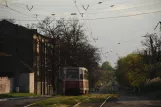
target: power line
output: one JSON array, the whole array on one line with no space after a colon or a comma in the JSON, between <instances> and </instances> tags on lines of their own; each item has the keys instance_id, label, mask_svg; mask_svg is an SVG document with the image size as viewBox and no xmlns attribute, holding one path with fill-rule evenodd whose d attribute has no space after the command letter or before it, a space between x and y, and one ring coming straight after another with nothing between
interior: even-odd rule
<instances>
[{"instance_id":1,"label":"power line","mask_svg":"<svg viewBox=\"0 0 161 107\"><path fill-rule=\"evenodd\" d=\"M109 19L117 18L130 17L136 16L149 14L156 13L160 13L161 11L161 10L157 11L150 12L144 13L142 13L130 15L119 16L109 17L103 17L90 19L83 19L86 20L96 20ZM24 20L18 19L16 20L25 21L38 21L36 20ZM77 19L80 20L84 20L82 19ZM70 20L65 20L68 21L72 21ZM58 20L57 19L57 21L58 21Z\"/></svg>"},{"instance_id":2,"label":"power line","mask_svg":"<svg viewBox=\"0 0 161 107\"><path fill-rule=\"evenodd\" d=\"M103 17L90 19L83 19L86 20L96 20L107 19L110 18L108 19L112 18L110 19L114 18L118 18L129 17L136 16L149 14L156 13L160 13L161 11L161 10L158 11L148 12L136 14L128 15L119 16L107 17Z\"/></svg>"},{"instance_id":3,"label":"power line","mask_svg":"<svg viewBox=\"0 0 161 107\"><path fill-rule=\"evenodd\" d=\"M76 0L75 1L73 0L73 2L74 2L77 9L82 18L82 20L84 20L83 16L82 16L80 11L76 3ZM89 32L92 39L96 44L96 40L93 38L92 33L92 29L90 34L90 32ZM102 51L102 50L101 48L101 52L104 58L107 60L106 55L105 57ZM88 30L88 26L86 24L86 26Z\"/></svg>"},{"instance_id":4,"label":"power line","mask_svg":"<svg viewBox=\"0 0 161 107\"><path fill-rule=\"evenodd\" d=\"M25 7L28 6L27 4L26 6L19 6L20 5L14 4L16 6L22 9L29 10ZM70 15L63 15L63 17L71 16L71 14ZM46 15L40 15L40 14L36 14L40 16L46 16ZM3 6L5 8L7 7L3 5L0 5L0 6ZM59 16L57 15L58 18L60 16L61 17L61 15L60 15ZM35 17L33 17L34 19ZM32 5L33 6L33 5ZM32 7L33 8L33 7ZM35 7L34 7L35 8ZM0 10L1 11L1 10ZM3 11L3 10L2 10ZM34 14L33 15L34 15ZM50 14L51 15L51 14Z\"/></svg>"},{"instance_id":5,"label":"power line","mask_svg":"<svg viewBox=\"0 0 161 107\"><path fill-rule=\"evenodd\" d=\"M9 9L13 11L22 15L24 15L30 17L32 17L28 15L20 12L16 10L11 8L8 6L7 7L1 4L0 5ZM32 18L34 18L33 16Z\"/></svg>"},{"instance_id":6,"label":"power line","mask_svg":"<svg viewBox=\"0 0 161 107\"><path fill-rule=\"evenodd\" d=\"M82 19L85 22L85 21L76 3L76 0L75 1L73 0L74 3L75 4L75 6L77 9L82 18ZM91 32L89 32L89 33L93 41L96 43L96 40L93 38L93 36L92 36L92 29ZM106 56L104 56L103 52L102 52L102 49L101 49L101 52L103 56L107 60ZM86 25L87 28L88 30L88 26ZM89 31L89 30L88 31Z\"/></svg>"},{"instance_id":7,"label":"power line","mask_svg":"<svg viewBox=\"0 0 161 107\"><path fill-rule=\"evenodd\" d=\"M57 4L53 5L55 4L43 5L37 4L33 4L31 5L40 6L44 6L42 7L47 6L48 7L49 6L53 6L62 7L66 7L64 6L69 7L74 6L76 5L62 5L60 4L61 5ZM25 6L29 4L19 3L11 3L13 4L20 5L20 6L24 5ZM90 6L94 5L96 4L92 4ZM80 6L81 6L81 5L80 4Z\"/></svg>"},{"instance_id":8,"label":"power line","mask_svg":"<svg viewBox=\"0 0 161 107\"><path fill-rule=\"evenodd\" d=\"M98 12L88 13L84 13L87 14L98 14L107 12L111 12L124 10L134 9L138 8L151 6L161 4L161 3L154 3L156 4L147 5L137 6L123 9L114 10L110 10L102 12Z\"/></svg>"},{"instance_id":9,"label":"power line","mask_svg":"<svg viewBox=\"0 0 161 107\"><path fill-rule=\"evenodd\" d=\"M77 8L77 9L83 20L85 19L82 17L84 16L82 16L80 11L76 3L76 0L75 1L73 0L74 3L76 8ZM96 43L96 42L92 36L92 34L91 36L92 31L90 32L87 25L85 24L88 30L89 34L92 38L95 43ZM86 21L84 21L84 22L85 22Z\"/></svg>"},{"instance_id":10,"label":"power line","mask_svg":"<svg viewBox=\"0 0 161 107\"><path fill-rule=\"evenodd\" d=\"M116 3L116 4L113 4L113 6L117 6L117 5L124 4L124 3L130 3L130 2L121 2L121 3ZM90 11L95 11L96 9L98 10L98 9L105 9L105 8L95 8L95 9L89 9ZM145 1L139 2L139 5L140 3L144 3ZM109 7L108 8L111 8L111 6L112 4L109 5L108 3ZM107 4L104 4L104 5L107 5ZM135 4L132 4L132 5L135 5ZM138 4L137 2L136 4ZM147 0L146 1L147 1ZM107 7L106 7L107 8Z\"/></svg>"}]
</instances>

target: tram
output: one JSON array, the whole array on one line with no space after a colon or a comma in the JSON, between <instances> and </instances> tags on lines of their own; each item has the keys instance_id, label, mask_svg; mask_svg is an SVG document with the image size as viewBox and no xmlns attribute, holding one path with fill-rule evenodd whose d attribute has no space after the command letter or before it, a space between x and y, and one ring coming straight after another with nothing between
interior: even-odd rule
<instances>
[{"instance_id":1,"label":"tram","mask_svg":"<svg viewBox=\"0 0 161 107\"><path fill-rule=\"evenodd\" d=\"M63 94L67 95L70 94L87 94L89 90L88 74L88 70L86 68L82 67L65 67L63 70L63 78L62 82Z\"/></svg>"}]
</instances>

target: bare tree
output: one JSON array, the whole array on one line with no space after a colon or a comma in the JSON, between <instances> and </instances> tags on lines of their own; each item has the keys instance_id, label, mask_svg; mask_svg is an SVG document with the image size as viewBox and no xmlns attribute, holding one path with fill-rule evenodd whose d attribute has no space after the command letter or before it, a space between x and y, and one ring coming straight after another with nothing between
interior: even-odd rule
<instances>
[{"instance_id":1,"label":"bare tree","mask_svg":"<svg viewBox=\"0 0 161 107\"><path fill-rule=\"evenodd\" d=\"M156 69L155 65L160 62L161 62L161 36L159 36L155 34L147 34L143 37L145 37L145 39L146 40L142 41L143 46L145 46L146 50L144 50L144 56L147 63L153 66L152 70L151 77L152 78L156 77L156 71L155 67Z\"/></svg>"},{"instance_id":2,"label":"bare tree","mask_svg":"<svg viewBox=\"0 0 161 107\"><path fill-rule=\"evenodd\" d=\"M58 21L52 20L52 19L48 17L43 20L43 21L38 23L36 26L38 30L38 32L42 34L51 38L51 44L55 47L51 49L50 50L51 54L50 54L49 58L51 61L52 71L51 73L52 77L52 81L54 89L54 91L57 91L58 75L60 68L60 67L69 66L83 66L89 69L90 75L90 80L92 81L93 76L92 72L94 68L98 67L98 63L100 59L99 52L98 54L98 49L88 43L87 36L85 33L85 28L84 30L82 23L81 25L77 19L66 20L62 19Z\"/></svg>"}]
</instances>

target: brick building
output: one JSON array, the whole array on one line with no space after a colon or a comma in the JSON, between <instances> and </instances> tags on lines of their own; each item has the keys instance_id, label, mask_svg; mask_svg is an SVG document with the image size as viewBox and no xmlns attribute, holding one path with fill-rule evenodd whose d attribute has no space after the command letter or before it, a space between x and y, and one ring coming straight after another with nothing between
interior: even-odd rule
<instances>
[{"instance_id":1,"label":"brick building","mask_svg":"<svg viewBox=\"0 0 161 107\"><path fill-rule=\"evenodd\" d=\"M51 88L49 83L45 77L50 69L50 68L46 66L47 64L47 57L46 52L47 47L51 47L51 46L48 41L51 39L39 34L38 34L36 30L32 29L28 29L22 26L17 25L9 22L5 20L1 21L0 22L0 77L0 81L4 81L0 83L0 93L16 92L16 88L18 92L25 92L43 94L49 94L52 92L48 92ZM4 88L9 91L3 92ZM5 85L6 82L9 85Z\"/></svg>"}]
</instances>

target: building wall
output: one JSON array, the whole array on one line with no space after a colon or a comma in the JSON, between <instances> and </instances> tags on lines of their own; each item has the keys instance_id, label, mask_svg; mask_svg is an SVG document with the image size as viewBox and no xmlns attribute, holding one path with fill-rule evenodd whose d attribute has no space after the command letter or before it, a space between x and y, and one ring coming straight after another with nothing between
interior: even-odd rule
<instances>
[{"instance_id":1,"label":"building wall","mask_svg":"<svg viewBox=\"0 0 161 107\"><path fill-rule=\"evenodd\" d=\"M30 93L34 93L34 83L35 85L34 78L34 73L21 73L19 76L19 92L25 92Z\"/></svg>"},{"instance_id":2,"label":"building wall","mask_svg":"<svg viewBox=\"0 0 161 107\"><path fill-rule=\"evenodd\" d=\"M9 93L10 93L10 81L8 77L0 77L0 94Z\"/></svg>"},{"instance_id":3,"label":"building wall","mask_svg":"<svg viewBox=\"0 0 161 107\"><path fill-rule=\"evenodd\" d=\"M34 88L35 84L34 79L35 81L34 74L35 73L30 73L29 76L29 93L34 93L34 89L36 88Z\"/></svg>"},{"instance_id":4,"label":"building wall","mask_svg":"<svg viewBox=\"0 0 161 107\"><path fill-rule=\"evenodd\" d=\"M19 88L19 92L27 92L25 93L29 92L29 73L21 73L19 76L18 82L20 82L18 84ZM15 88L16 88L16 87L15 86Z\"/></svg>"},{"instance_id":5,"label":"building wall","mask_svg":"<svg viewBox=\"0 0 161 107\"><path fill-rule=\"evenodd\" d=\"M0 65L4 65L2 66L0 66L0 76L5 73L5 76L8 72L7 77L8 75L9 74L18 72L19 74L20 72L25 73L31 72L31 68L33 67L33 36L35 32L36 31L31 30L21 26L7 22L8 21L0 21L0 38L1 42L0 45L0 53L5 53L8 55L1 55L0 58Z\"/></svg>"},{"instance_id":6,"label":"building wall","mask_svg":"<svg viewBox=\"0 0 161 107\"><path fill-rule=\"evenodd\" d=\"M10 82L10 92L14 92L14 78L9 78Z\"/></svg>"},{"instance_id":7,"label":"building wall","mask_svg":"<svg viewBox=\"0 0 161 107\"><path fill-rule=\"evenodd\" d=\"M19 92L26 93L34 93L34 83L35 85L34 80L34 73L23 73L21 74L20 74L18 78L18 82ZM14 82L15 78L1 77L0 78L0 94L8 93L13 92L14 92L14 90L16 89L16 85L15 87Z\"/></svg>"},{"instance_id":8,"label":"building wall","mask_svg":"<svg viewBox=\"0 0 161 107\"><path fill-rule=\"evenodd\" d=\"M54 46L48 42L52 38L48 38L42 35L36 33L36 30L30 29L25 28L25 27L10 23L11 22L4 21L0 21L0 53L5 53L8 55L1 55L0 58L0 68L0 77L4 77L6 76L10 78L14 78L11 83L11 92L15 92L16 87L19 87L19 92L29 92L33 93L35 91L34 89L37 85L33 82L36 81L36 82L41 81L36 77L40 76L41 78L40 79L46 78L45 77L45 75L50 75L46 73L48 72L46 71L51 70L52 63L51 65L50 62L47 62L47 54L46 56L47 46L54 49ZM34 74L30 73L34 70L36 75L34 79ZM34 35L37 35L36 39L34 39ZM42 81L44 81L45 80L40 80ZM34 88L34 84L36 85L35 86ZM38 88L41 89L43 88Z\"/></svg>"}]
</instances>

